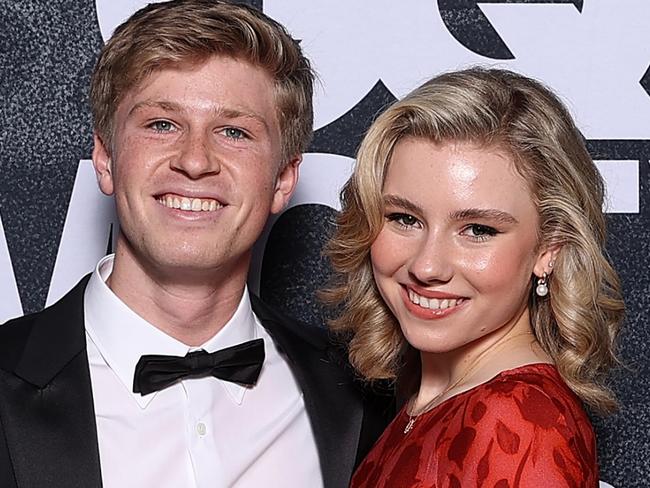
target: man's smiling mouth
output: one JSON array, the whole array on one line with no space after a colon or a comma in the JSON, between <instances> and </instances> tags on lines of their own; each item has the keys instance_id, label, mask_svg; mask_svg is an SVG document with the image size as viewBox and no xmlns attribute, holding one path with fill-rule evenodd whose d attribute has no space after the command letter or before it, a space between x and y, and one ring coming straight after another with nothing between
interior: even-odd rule
<instances>
[{"instance_id":1,"label":"man's smiling mouth","mask_svg":"<svg viewBox=\"0 0 650 488\"><path fill-rule=\"evenodd\" d=\"M208 198L192 198L174 194L165 194L157 197L156 200L162 205L169 208L178 209L185 211L200 212L212 212L224 207L221 203L214 199Z\"/></svg>"}]
</instances>

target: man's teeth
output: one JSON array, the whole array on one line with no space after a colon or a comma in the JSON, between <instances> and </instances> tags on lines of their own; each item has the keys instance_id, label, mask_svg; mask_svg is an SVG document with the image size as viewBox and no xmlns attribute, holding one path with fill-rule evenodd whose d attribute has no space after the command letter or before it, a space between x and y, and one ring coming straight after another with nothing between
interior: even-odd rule
<instances>
[{"instance_id":1,"label":"man's teeth","mask_svg":"<svg viewBox=\"0 0 650 488\"><path fill-rule=\"evenodd\" d=\"M411 290L408 290L408 295L411 302L418 305L423 308L435 310L442 310L453 307L459 305L463 302L464 298L454 299L444 299L428 298L417 294Z\"/></svg>"},{"instance_id":2,"label":"man's teeth","mask_svg":"<svg viewBox=\"0 0 650 488\"><path fill-rule=\"evenodd\" d=\"M222 207L220 203L213 199L206 199L182 197L175 195L164 195L156 199L159 203L169 208L179 209L187 211L200 212L200 211L209 212L214 211Z\"/></svg>"}]
</instances>

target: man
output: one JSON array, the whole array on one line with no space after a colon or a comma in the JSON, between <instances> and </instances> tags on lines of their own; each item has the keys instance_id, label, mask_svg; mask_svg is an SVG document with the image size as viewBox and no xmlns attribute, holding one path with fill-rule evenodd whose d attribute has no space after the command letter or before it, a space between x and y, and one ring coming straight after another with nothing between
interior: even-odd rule
<instances>
[{"instance_id":1,"label":"man","mask_svg":"<svg viewBox=\"0 0 650 488\"><path fill-rule=\"evenodd\" d=\"M297 183L298 167L311 135L313 74L298 45L281 26L252 8L207 0L176 0L147 6L119 27L103 50L93 76L91 96L95 125L94 165L101 191L114 196L121 228L114 255L102 259L95 270L58 303L40 313L14 320L0 327L0 484L3 488L60 487L345 487L354 467L382 429L385 410L372 397L362 395L321 330L298 324L275 313L245 290L252 247L269 214L282 211Z\"/></svg>"}]
</instances>

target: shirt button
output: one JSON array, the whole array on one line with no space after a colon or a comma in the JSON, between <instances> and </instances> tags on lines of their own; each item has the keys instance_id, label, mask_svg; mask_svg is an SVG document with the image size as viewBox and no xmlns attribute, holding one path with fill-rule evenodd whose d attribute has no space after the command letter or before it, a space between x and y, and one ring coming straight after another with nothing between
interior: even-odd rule
<instances>
[{"instance_id":1,"label":"shirt button","mask_svg":"<svg viewBox=\"0 0 650 488\"><path fill-rule=\"evenodd\" d=\"M199 422L196 426L196 430L199 436L203 436L205 435L207 431L207 427L206 426L203 422Z\"/></svg>"}]
</instances>

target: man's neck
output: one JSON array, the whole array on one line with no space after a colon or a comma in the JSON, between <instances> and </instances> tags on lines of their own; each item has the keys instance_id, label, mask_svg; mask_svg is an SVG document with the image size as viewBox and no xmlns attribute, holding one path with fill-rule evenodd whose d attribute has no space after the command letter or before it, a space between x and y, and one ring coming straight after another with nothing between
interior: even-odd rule
<instances>
[{"instance_id":1,"label":"man's neck","mask_svg":"<svg viewBox=\"0 0 650 488\"><path fill-rule=\"evenodd\" d=\"M220 270L211 272L176 269L172 270L146 269L129 254L117 252L115 258L113 270L107 281L109 287L128 307L150 323L168 335L190 346L200 346L221 330L234 314L240 302L244 291L247 274L247 267L245 262L238 269Z\"/></svg>"}]
</instances>

